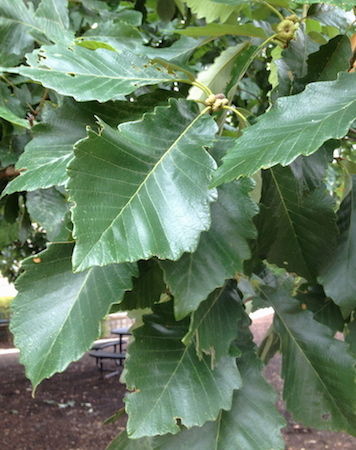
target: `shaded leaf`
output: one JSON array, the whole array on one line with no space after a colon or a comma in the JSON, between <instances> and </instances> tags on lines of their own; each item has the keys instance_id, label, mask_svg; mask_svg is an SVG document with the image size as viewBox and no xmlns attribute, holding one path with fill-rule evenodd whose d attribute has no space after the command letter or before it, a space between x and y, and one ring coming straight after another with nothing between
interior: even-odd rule
<instances>
[{"instance_id":1,"label":"shaded leaf","mask_svg":"<svg viewBox=\"0 0 356 450\"><path fill-rule=\"evenodd\" d=\"M15 337L15 344L20 350L20 362L26 366L26 374L35 389L42 380L51 376L55 373L64 371L70 362L77 360L90 348L94 340L98 337L100 320L108 313L111 304L121 300L125 290L132 288L131 277L137 275L135 265L128 264L114 265L103 268L96 267L79 274L73 274L71 264L72 244L53 244L48 249L32 258L27 259L23 266L26 272L17 279L16 287L19 293L12 303L12 311L11 330Z\"/></svg>"},{"instance_id":2,"label":"shaded leaf","mask_svg":"<svg viewBox=\"0 0 356 450\"><path fill-rule=\"evenodd\" d=\"M350 345L349 350L350 353L355 357L356 357L356 321L352 320L347 326L347 331L345 337L345 341Z\"/></svg>"},{"instance_id":3,"label":"shaded leaf","mask_svg":"<svg viewBox=\"0 0 356 450\"><path fill-rule=\"evenodd\" d=\"M23 106L18 99L14 97L6 87L0 84L0 117L15 125L29 129L30 125L28 121L24 119L25 113Z\"/></svg>"},{"instance_id":4,"label":"shaded leaf","mask_svg":"<svg viewBox=\"0 0 356 450\"><path fill-rule=\"evenodd\" d=\"M339 7L346 10L350 10L354 5L354 4L353 0L326 0L322 3L329 4ZM310 4L315 4L320 2L317 0L296 0L295 3L300 3L309 5Z\"/></svg>"},{"instance_id":5,"label":"shaded leaf","mask_svg":"<svg viewBox=\"0 0 356 450\"><path fill-rule=\"evenodd\" d=\"M356 74L347 74L341 73L337 81L310 83L302 93L288 97L284 97L277 100L277 106L262 116L257 123L244 130L242 137L236 139L235 144L227 150L223 165L217 170L213 184L215 186L230 181L243 175L249 176L254 174L258 169L271 167L278 163L285 165L289 164L299 155L308 155L314 153L325 142L331 138L339 138L344 136L347 132L356 115Z\"/></svg>"},{"instance_id":6,"label":"shaded leaf","mask_svg":"<svg viewBox=\"0 0 356 450\"><path fill-rule=\"evenodd\" d=\"M172 302L153 306L154 314L144 317L144 326L133 331L135 340L130 345L128 349L129 356L126 362L126 381L128 389L136 391L125 398L126 410L129 416L127 427L128 436L134 438L180 432L180 428L175 421L179 418L182 425L189 427L203 425L206 421L216 419L219 414L220 409L231 409L233 390L241 387L241 380L234 358L230 357L224 358L214 370L210 369L209 356L199 360L193 346L187 347L180 341L187 332L188 322L187 318L177 323L174 319Z\"/></svg>"},{"instance_id":7,"label":"shaded leaf","mask_svg":"<svg viewBox=\"0 0 356 450\"><path fill-rule=\"evenodd\" d=\"M334 5L338 2L332 2L332 5L322 2L324 3L314 4L308 9L308 16L310 16L314 19L325 25L331 26L337 28L342 32L345 32L350 25L354 20L355 17L352 11L346 12L338 6Z\"/></svg>"},{"instance_id":8,"label":"shaded leaf","mask_svg":"<svg viewBox=\"0 0 356 450\"><path fill-rule=\"evenodd\" d=\"M265 239L272 242L265 255L260 255L267 258L269 262L274 263L309 280L315 279L322 267L335 249L336 239L338 232L334 210L334 203L331 197L326 193L323 183L311 193L300 190L296 179L292 176L290 168L277 167L264 174L264 189L261 200L266 208L262 211L260 221L260 232L259 239L262 243Z\"/></svg>"},{"instance_id":9,"label":"shaded leaf","mask_svg":"<svg viewBox=\"0 0 356 450\"><path fill-rule=\"evenodd\" d=\"M242 53L245 49L249 47L249 43L241 43L234 46L232 46L222 52L214 61L207 70L204 70L198 74L197 81L208 87L213 93L223 93L230 78L232 68L233 68L236 57ZM189 98L195 100L199 99L204 101L205 95L200 88L194 86L190 89Z\"/></svg>"},{"instance_id":10,"label":"shaded leaf","mask_svg":"<svg viewBox=\"0 0 356 450\"><path fill-rule=\"evenodd\" d=\"M204 354L211 356L211 367L213 368L219 363L220 359L228 356L231 343L236 337L237 333L237 321L240 315L239 308L241 301L234 285L237 283L232 280L225 284L224 288L215 290L199 307L192 315L189 331L184 337L182 341L185 345L190 345L195 338L198 359L202 359Z\"/></svg>"},{"instance_id":11,"label":"shaded leaf","mask_svg":"<svg viewBox=\"0 0 356 450\"><path fill-rule=\"evenodd\" d=\"M226 21L231 15L235 11L235 7L233 7L226 5L219 5L215 3L211 0L206 0L202 3L201 0L187 0L185 2L194 14L196 14L198 19L203 18L205 19L207 23L214 22L217 18L222 23Z\"/></svg>"},{"instance_id":12,"label":"shaded leaf","mask_svg":"<svg viewBox=\"0 0 356 450\"><path fill-rule=\"evenodd\" d=\"M327 326L335 332L339 331L342 332L345 324L340 309L330 298L326 296L324 291L320 285L311 285L305 292L301 292L296 295L296 299L299 301L303 309L307 309L313 312L315 320Z\"/></svg>"},{"instance_id":13,"label":"shaded leaf","mask_svg":"<svg viewBox=\"0 0 356 450\"><path fill-rule=\"evenodd\" d=\"M30 35L29 30L37 28L33 15L33 8L32 4L26 4L21 0L14 0L10 1L0 1L0 43L1 52L21 55L32 47L35 39Z\"/></svg>"},{"instance_id":14,"label":"shaded leaf","mask_svg":"<svg viewBox=\"0 0 356 450\"><path fill-rule=\"evenodd\" d=\"M243 387L234 393L231 411L220 411L218 418L213 422L208 422L201 428L195 427L181 432L174 436L168 435L154 438L152 448L163 450L182 450L188 448L196 448L198 441L200 449L209 450L220 450L233 449L256 450L284 449L284 443L279 429L285 425L285 421L275 408L276 394L272 388L263 377L261 373L263 366L254 351L255 347L252 341L252 336L249 330L250 321L245 315L242 305L239 309L240 320L238 327L239 332L237 341L237 345L244 350L242 357L238 359L238 365L242 378Z\"/></svg>"},{"instance_id":15,"label":"shaded leaf","mask_svg":"<svg viewBox=\"0 0 356 450\"><path fill-rule=\"evenodd\" d=\"M174 42L171 46L163 48L156 48L144 46L143 45L137 49L137 51L153 59L160 58L175 64L182 65L186 65L190 57L196 48L201 44L202 40L200 39L196 39L185 36L181 36L181 37L178 41Z\"/></svg>"},{"instance_id":16,"label":"shaded leaf","mask_svg":"<svg viewBox=\"0 0 356 450\"><path fill-rule=\"evenodd\" d=\"M199 303L207 298L208 294L218 287L223 286L225 279L234 277L235 273L243 270L243 261L250 258L250 252L247 240L255 238L256 234L252 219L258 210L256 206L249 197L249 193L253 186L252 180L245 179L219 187L218 201L211 205L212 222L209 231L202 233L197 250L193 253L186 253L176 262L162 260L161 265L165 274L165 279L175 299L174 308L177 319L182 318L198 307Z\"/></svg>"},{"instance_id":17,"label":"shaded leaf","mask_svg":"<svg viewBox=\"0 0 356 450\"><path fill-rule=\"evenodd\" d=\"M348 71L350 65L349 60L352 54L349 38L345 35L338 35L326 44L320 47L319 51L310 55L308 59L308 73L302 81L305 84L314 81L324 81L335 80L339 72L344 71Z\"/></svg>"},{"instance_id":18,"label":"shaded leaf","mask_svg":"<svg viewBox=\"0 0 356 450\"><path fill-rule=\"evenodd\" d=\"M290 168L297 182L301 192L307 190L312 191L323 183L328 165L333 159L333 150L339 146L339 141L335 140L330 140L323 145L318 151L309 156L299 156L290 164Z\"/></svg>"},{"instance_id":19,"label":"shaded leaf","mask_svg":"<svg viewBox=\"0 0 356 450\"><path fill-rule=\"evenodd\" d=\"M76 205L73 211L74 232L77 242L73 258L75 270L83 270L93 265L104 265L114 262L134 261L155 256L177 260L184 251L194 251L198 244L200 233L210 227L210 212L209 203L216 198L216 192L207 189L215 162L203 148L212 144L216 127L211 117L196 114L196 106L189 102L172 100L168 108L158 107L153 114L146 114L143 120L120 125L119 130L112 129L103 123L99 134L89 130L88 138L76 144L76 158L69 166L70 181L68 187L71 197Z\"/></svg>"},{"instance_id":20,"label":"shaded leaf","mask_svg":"<svg viewBox=\"0 0 356 450\"><path fill-rule=\"evenodd\" d=\"M244 36L248 36L262 38L268 37L263 29L251 24L237 25L211 23L205 26L193 27L189 27L182 30L176 30L176 33L187 36L196 37L205 36L209 36L216 37L228 35Z\"/></svg>"},{"instance_id":21,"label":"shaded leaf","mask_svg":"<svg viewBox=\"0 0 356 450\"><path fill-rule=\"evenodd\" d=\"M338 222L340 233L338 238L336 251L330 257L328 263L321 273L318 281L324 286L325 291L341 309L345 318L356 306L356 281L355 277L356 269L356 198L355 194L356 186L356 175L351 175L353 182L353 187L351 191L341 204L338 214Z\"/></svg>"},{"instance_id":22,"label":"shaded leaf","mask_svg":"<svg viewBox=\"0 0 356 450\"><path fill-rule=\"evenodd\" d=\"M21 66L17 69L18 73L40 82L46 87L53 89L63 95L73 96L77 101L84 101L97 100L104 103L109 100L122 99L124 95L129 94L141 86L156 84L162 82L173 81L179 78L175 73L169 73L162 67L151 64L149 59L143 56L134 54L126 50L115 52L100 48L93 51L77 45L71 47L58 44L51 46L44 46L27 56L29 66Z\"/></svg>"},{"instance_id":23,"label":"shaded leaf","mask_svg":"<svg viewBox=\"0 0 356 450\"><path fill-rule=\"evenodd\" d=\"M158 303L162 294L166 291L166 285L163 279L163 275L162 270L157 261L153 259L150 260L138 262L139 274L137 278L133 279L133 287L131 291L126 292L123 300L120 304L120 309L122 310L143 309L151 306L155 303Z\"/></svg>"},{"instance_id":24,"label":"shaded leaf","mask_svg":"<svg viewBox=\"0 0 356 450\"><path fill-rule=\"evenodd\" d=\"M106 450L137 450L138 448L141 450L153 450L154 448L152 443L153 439L152 437L143 437L139 439L130 439L127 434L126 430L124 430L110 443Z\"/></svg>"},{"instance_id":25,"label":"shaded leaf","mask_svg":"<svg viewBox=\"0 0 356 450\"><path fill-rule=\"evenodd\" d=\"M355 434L356 407L355 366L356 361L348 352L348 345L333 338L333 332L327 327L313 320L312 313L300 308L299 302L290 297L283 291L276 292L268 288L261 288L263 293L275 310L275 328L281 337L283 359L282 366L282 375L285 381L283 394L288 410L292 412L295 420L301 422L307 426L334 431L345 431L353 435Z\"/></svg>"},{"instance_id":26,"label":"shaded leaf","mask_svg":"<svg viewBox=\"0 0 356 450\"><path fill-rule=\"evenodd\" d=\"M249 0L212 0L212 2L220 4L220 3L223 4L231 6L237 6L237 5L249 3ZM289 0L269 0L265 3L272 5L283 7L289 7L290 5L288 1Z\"/></svg>"},{"instance_id":27,"label":"shaded leaf","mask_svg":"<svg viewBox=\"0 0 356 450\"><path fill-rule=\"evenodd\" d=\"M154 108L154 100L149 96L143 96L139 102L109 102L101 105L96 102L84 103L76 103L72 98L64 98L61 107L53 108L48 104L43 113L43 121L32 128L34 138L26 147L24 152L19 159L16 165L17 169L26 169L6 187L5 194L24 190L31 191L41 188L45 189L54 185L64 185L68 179L66 166L73 157L73 147L76 142L86 136L86 126L96 126L94 115L98 115L110 125L115 126L122 121L139 119L145 111ZM166 96L162 96L162 100L166 100ZM158 95L158 104L161 100Z\"/></svg>"},{"instance_id":28,"label":"shaded leaf","mask_svg":"<svg viewBox=\"0 0 356 450\"><path fill-rule=\"evenodd\" d=\"M282 52L282 64L287 66L288 73L288 77L291 78L291 74L293 75L292 84L295 92L299 92L304 88L304 84L299 82L298 79L307 75L308 71L307 59L309 54L318 51L319 45L312 41L304 31L304 25L296 31L296 38L290 41L287 49ZM281 72L281 64L279 67L279 72Z\"/></svg>"},{"instance_id":29,"label":"shaded leaf","mask_svg":"<svg viewBox=\"0 0 356 450\"><path fill-rule=\"evenodd\" d=\"M68 212L70 206L65 198L55 188L44 190L39 190L32 192L28 192L26 196L26 206L32 219L42 225L46 232L47 238L49 241L53 241L60 231L64 222L66 213Z\"/></svg>"}]
</instances>

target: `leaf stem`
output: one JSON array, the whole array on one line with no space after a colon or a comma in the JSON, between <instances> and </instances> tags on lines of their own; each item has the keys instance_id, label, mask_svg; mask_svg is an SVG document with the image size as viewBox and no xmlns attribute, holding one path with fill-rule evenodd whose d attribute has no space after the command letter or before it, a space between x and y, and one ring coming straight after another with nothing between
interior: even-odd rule
<instances>
[{"instance_id":1,"label":"leaf stem","mask_svg":"<svg viewBox=\"0 0 356 450\"><path fill-rule=\"evenodd\" d=\"M208 97L214 93L208 88L208 87L196 80L192 82L192 85L197 87L201 89L206 95Z\"/></svg>"},{"instance_id":2,"label":"leaf stem","mask_svg":"<svg viewBox=\"0 0 356 450\"><path fill-rule=\"evenodd\" d=\"M285 19L283 15L275 8L270 4L265 1L261 0L259 0L258 3L260 3L266 6L267 7L276 14L281 21L283 21Z\"/></svg>"},{"instance_id":3,"label":"leaf stem","mask_svg":"<svg viewBox=\"0 0 356 450\"><path fill-rule=\"evenodd\" d=\"M241 113L236 109L230 106L223 106L222 109L224 109L229 110L233 112L237 115L238 119L242 121L246 127L250 125L248 121L246 119L242 113Z\"/></svg>"}]
</instances>

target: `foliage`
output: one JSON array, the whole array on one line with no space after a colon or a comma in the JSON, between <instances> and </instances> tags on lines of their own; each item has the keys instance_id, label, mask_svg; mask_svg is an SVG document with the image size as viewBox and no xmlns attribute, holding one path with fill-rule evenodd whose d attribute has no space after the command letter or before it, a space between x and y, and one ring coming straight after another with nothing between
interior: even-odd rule
<instances>
[{"instance_id":1,"label":"foliage","mask_svg":"<svg viewBox=\"0 0 356 450\"><path fill-rule=\"evenodd\" d=\"M283 396L292 415L308 426L356 435L355 313L356 309L355 174L356 74L350 69L355 60L350 44L356 26L352 2L336 0L322 4L313 1L179 0L102 1L90 0L0 0L0 184L0 244L3 275L14 278L19 275L18 261L25 259L16 285L19 293L12 305L11 329L34 390L42 380L62 370L88 350L100 331L100 322L110 310L130 310L137 318L122 377L131 393L125 398L128 426L111 444L110 449L148 448L282 449L284 420L274 407L275 395L260 371L278 348L282 353ZM268 307L275 309L273 328L259 349L253 343L247 311ZM345 343L335 338L336 330L345 334Z\"/></svg>"},{"instance_id":2,"label":"foliage","mask_svg":"<svg viewBox=\"0 0 356 450\"><path fill-rule=\"evenodd\" d=\"M3 319L8 319L10 316L10 306L13 299L13 297L0 297L0 318Z\"/></svg>"}]
</instances>

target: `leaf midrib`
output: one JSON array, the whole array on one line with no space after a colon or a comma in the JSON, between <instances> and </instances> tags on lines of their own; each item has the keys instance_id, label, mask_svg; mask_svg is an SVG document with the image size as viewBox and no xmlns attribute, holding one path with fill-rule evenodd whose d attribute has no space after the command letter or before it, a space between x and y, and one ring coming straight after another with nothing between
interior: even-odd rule
<instances>
[{"instance_id":1,"label":"leaf midrib","mask_svg":"<svg viewBox=\"0 0 356 450\"><path fill-rule=\"evenodd\" d=\"M91 248L87 251L85 256L82 260L78 267L82 264L85 259L88 259L98 243L102 240L103 236L115 225L116 221L120 219L127 209L136 198L139 198L140 191L145 187L150 177L155 175L156 170L162 164L164 160L176 147L178 143L188 132L202 116L200 112L189 124L185 129L184 132L180 134L178 138L172 143L155 164L153 167L145 177L143 181L136 189L134 194L121 210L118 215L113 218L109 226L106 227L93 244ZM76 234L74 231L74 235Z\"/></svg>"}]
</instances>

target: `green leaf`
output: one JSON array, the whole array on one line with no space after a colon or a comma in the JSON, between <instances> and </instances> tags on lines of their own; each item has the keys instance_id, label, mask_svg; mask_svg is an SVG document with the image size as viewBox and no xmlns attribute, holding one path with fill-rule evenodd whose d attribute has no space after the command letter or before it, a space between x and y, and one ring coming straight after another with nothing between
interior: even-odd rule
<instances>
[{"instance_id":1,"label":"green leaf","mask_svg":"<svg viewBox=\"0 0 356 450\"><path fill-rule=\"evenodd\" d=\"M315 279L321 268L334 251L338 232L334 210L334 203L331 197L326 193L323 183L311 193L300 189L297 181L292 175L290 168L283 168L279 166L264 174L265 182L261 200L265 207L260 218L260 233L259 238L260 242L272 241L266 255L261 255L262 259L267 257L268 261L276 264L309 280Z\"/></svg>"},{"instance_id":2,"label":"green leaf","mask_svg":"<svg viewBox=\"0 0 356 450\"><path fill-rule=\"evenodd\" d=\"M196 39L185 36L181 36L181 38L170 46L169 47L159 48L150 47L142 45L138 47L136 51L149 57L153 59L158 58L183 66L187 64L190 57L194 51L201 43L203 39Z\"/></svg>"},{"instance_id":3,"label":"green leaf","mask_svg":"<svg viewBox=\"0 0 356 450\"><path fill-rule=\"evenodd\" d=\"M125 49L138 53L135 51L142 47L143 48L142 42L143 38L137 28L129 24L122 20L106 20L106 21L97 22L98 26L96 28L87 30L79 39L85 44L87 40L103 42L109 45L112 49L120 51L120 50ZM143 51L142 54L146 54Z\"/></svg>"},{"instance_id":4,"label":"green leaf","mask_svg":"<svg viewBox=\"0 0 356 450\"><path fill-rule=\"evenodd\" d=\"M40 188L45 189L54 185L64 185L68 179L66 166L73 157L73 147L76 142L86 136L86 126L96 126L95 114L97 114L111 126L115 126L122 121L139 119L143 112L153 108L154 104L151 96L143 96L139 102L109 102L102 105L95 102L77 104L72 98L64 98L61 106L56 109L47 104L42 116L42 122L32 128L34 138L26 147L24 152L19 159L16 165L17 169L22 169L21 175L7 185L4 195L23 190L32 191ZM162 96L162 100L166 101L166 96ZM158 97L159 104L161 99Z\"/></svg>"},{"instance_id":5,"label":"green leaf","mask_svg":"<svg viewBox=\"0 0 356 450\"><path fill-rule=\"evenodd\" d=\"M94 268L79 274L72 273L71 260L73 244L53 244L46 250L33 258L27 259L24 265L25 273L17 280L16 287L20 293L12 303L11 331L15 336L15 344L20 350L20 362L26 366L26 374L35 389L42 380L65 370L69 363L80 358L98 336L100 320L108 313L111 304L121 300L125 290L132 288L131 277L137 275L135 264L112 265L104 268Z\"/></svg>"},{"instance_id":6,"label":"green leaf","mask_svg":"<svg viewBox=\"0 0 356 450\"><path fill-rule=\"evenodd\" d=\"M282 54L283 58L283 61L288 67L293 76L300 78L307 75L308 68L307 63L307 59L309 54L318 51L319 45L314 42L306 35L304 31L304 27L297 29L296 38L291 41L286 50L284 50Z\"/></svg>"},{"instance_id":7,"label":"green leaf","mask_svg":"<svg viewBox=\"0 0 356 450\"><path fill-rule=\"evenodd\" d=\"M356 299L355 295L356 289L356 281L355 277L356 265L356 198L355 194L356 190L356 176L352 174L353 186L351 191L341 204L338 214L338 223L340 230L340 234L338 238L336 251L331 256L328 263L321 273L318 281L323 285L327 295L332 298L335 303L340 306L344 316L347 317L356 306Z\"/></svg>"},{"instance_id":8,"label":"green leaf","mask_svg":"<svg viewBox=\"0 0 356 450\"><path fill-rule=\"evenodd\" d=\"M172 306L171 302L154 306L154 314L144 317L144 326L133 331L135 339L128 349L129 356L126 362L126 382L129 390L136 390L125 399L126 409L129 416L127 427L128 436L134 438L180 432L180 428L176 422L179 417L181 424L188 427L203 425L207 421L216 419L221 409L229 410L231 406L233 390L241 387L241 379L237 369L235 359L231 357L224 358L214 370L210 369L209 356L199 360L193 346L187 347L180 341L187 332L188 319L176 323L172 310Z\"/></svg>"},{"instance_id":9,"label":"green leaf","mask_svg":"<svg viewBox=\"0 0 356 450\"><path fill-rule=\"evenodd\" d=\"M164 22L168 22L172 20L174 16L176 11L176 7L175 2L174 0L158 0L157 3L157 12L159 16Z\"/></svg>"},{"instance_id":10,"label":"green leaf","mask_svg":"<svg viewBox=\"0 0 356 450\"><path fill-rule=\"evenodd\" d=\"M9 223L3 219L1 220L0 221L0 247L4 247L10 244L14 241L18 239L19 231L19 227L18 223Z\"/></svg>"},{"instance_id":11,"label":"green leaf","mask_svg":"<svg viewBox=\"0 0 356 450\"><path fill-rule=\"evenodd\" d=\"M206 0L203 2L200 0L186 0L185 2L190 9L191 9L192 13L196 14L198 19L204 18L207 23L212 22L219 18L219 22L224 23L231 15L235 11L235 7L224 5L219 5L215 3L211 0Z\"/></svg>"},{"instance_id":12,"label":"green leaf","mask_svg":"<svg viewBox=\"0 0 356 450\"><path fill-rule=\"evenodd\" d=\"M354 5L354 1L352 0L326 0L322 3L334 5L346 10L350 10ZM321 3L317 0L296 0L295 3L300 3L308 5L312 4Z\"/></svg>"},{"instance_id":13,"label":"green leaf","mask_svg":"<svg viewBox=\"0 0 356 450\"><path fill-rule=\"evenodd\" d=\"M60 42L70 44L74 38L74 33L68 31L69 27L68 2L67 0L41 0L34 16L40 28L45 32L46 36L54 42Z\"/></svg>"},{"instance_id":14,"label":"green leaf","mask_svg":"<svg viewBox=\"0 0 356 450\"><path fill-rule=\"evenodd\" d=\"M28 121L24 119L25 115L24 109L19 100L10 93L9 89L2 84L0 84L0 117L15 125L29 129L30 125Z\"/></svg>"},{"instance_id":15,"label":"green leaf","mask_svg":"<svg viewBox=\"0 0 356 450\"><path fill-rule=\"evenodd\" d=\"M3 104L3 99L0 99L0 117L16 125L29 129L30 125L28 121L19 117Z\"/></svg>"},{"instance_id":16,"label":"green leaf","mask_svg":"<svg viewBox=\"0 0 356 450\"><path fill-rule=\"evenodd\" d=\"M279 415L274 406L276 396L273 390L260 373L261 367L260 362L256 356L251 352L242 359L239 365L242 377L243 387L234 393L232 408L228 411L222 411L214 422L208 422L202 428L194 427L173 436L166 435L161 438L154 438L152 449L169 450L181 450L189 448L195 449L197 444L205 450L222 450L233 449L256 450L284 449L285 445L279 429L285 425L283 418ZM117 447L111 447L111 450L122 450L130 447Z\"/></svg>"},{"instance_id":17,"label":"green leaf","mask_svg":"<svg viewBox=\"0 0 356 450\"><path fill-rule=\"evenodd\" d=\"M32 219L42 225L46 232L47 238L49 241L53 241L60 231L64 222L64 218L69 209L69 205L65 198L54 188L51 188L46 190L39 190L32 192L28 192L26 196L26 206Z\"/></svg>"},{"instance_id":18,"label":"green leaf","mask_svg":"<svg viewBox=\"0 0 356 450\"><path fill-rule=\"evenodd\" d=\"M242 388L234 392L231 410L227 411L220 411L218 418L213 422L208 422L201 428L195 427L181 432L174 436L169 435L153 438L152 449L169 450L181 450L189 448L196 448L199 442L199 448L206 450L221 450L232 449L257 450L284 449L284 443L279 429L285 425L285 421L275 408L276 394L260 373L263 367L261 362L254 352L255 347L252 341L252 336L248 328L250 323L241 306L238 314L245 316L238 324L239 336L236 344L245 350L242 357L238 359L238 365L242 378Z\"/></svg>"},{"instance_id":19,"label":"green leaf","mask_svg":"<svg viewBox=\"0 0 356 450\"><path fill-rule=\"evenodd\" d=\"M316 20L325 25L334 27L338 29L343 33L347 30L354 20L354 15L352 11L346 12L340 8L334 5L338 2L333 2L333 6L326 3L315 4L311 6L308 10L308 14L312 19Z\"/></svg>"},{"instance_id":20,"label":"green leaf","mask_svg":"<svg viewBox=\"0 0 356 450\"><path fill-rule=\"evenodd\" d=\"M214 93L223 93L230 78L232 67L233 69L236 57L249 47L249 42L243 43L230 47L222 52L214 61L207 70L204 70L198 74L197 81L206 86ZM195 86L190 89L189 98L195 100L201 100L205 99L205 95L200 88Z\"/></svg>"},{"instance_id":21,"label":"green leaf","mask_svg":"<svg viewBox=\"0 0 356 450\"><path fill-rule=\"evenodd\" d=\"M210 0L214 3L223 4L231 6L235 6L243 4L250 3L250 0ZM269 0L264 3L266 3L272 5L283 7L287 8L290 7L290 3L286 0Z\"/></svg>"},{"instance_id":22,"label":"green leaf","mask_svg":"<svg viewBox=\"0 0 356 450\"><path fill-rule=\"evenodd\" d=\"M263 115L256 124L244 130L242 137L238 138L233 146L227 149L223 165L216 171L213 187L244 175L249 176L261 168L269 168L279 163L283 165L289 164L299 155L309 155L317 151L322 144L331 138L339 138L345 135L356 116L356 73L347 74L341 73L337 81L310 83L302 93L288 97L278 99L276 107Z\"/></svg>"},{"instance_id":23,"label":"green leaf","mask_svg":"<svg viewBox=\"0 0 356 450\"><path fill-rule=\"evenodd\" d=\"M84 101L97 100L101 102L123 98L123 95L129 94L140 86L151 85L175 80L179 77L174 73L169 73L162 67L151 64L149 59L143 56L134 54L126 50L117 53L109 50L100 48L93 51L77 45L70 47L58 44L51 46L44 46L27 56L29 66L19 66L18 73L40 82L46 87L54 90L63 95L72 96L78 101Z\"/></svg>"},{"instance_id":24,"label":"green leaf","mask_svg":"<svg viewBox=\"0 0 356 450\"><path fill-rule=\"evenodd\" d=\"M243 179L220 187L218 191L218 201L212 204L211 209L212 221L209 231L202 233L197 250L193 253L186 253L176 262L162 260L161 265L165 274L165 279L171 291L175 298L174 309L177 319L181 319L198 307L199 303L207 298L208 294L218 287L223 286L225 279L234 277L235 273L243 271L243 261L250 258L250 252L247 240L255 238L256 234L252 218L259 211L248 195L254 185L251 179Z\"/></svg>"},{"instance_id":25,"label":"green leaf","mask_svg":"<svg viewBox=\"0 0 356 450\"><path fill-rule=\"evenodd\" d=\"M34 40L29 31L37 28L33 15L33 8L32 4L25 3L21 0L3 1L0 2L0 46L1 52L22 55L24 51L28 50L33 46Z\"/></svg>"},{"instance_id":26,"label":"green leaf","mask_svg":"<svg viewBox=\"0 0 356 450\"><path fill-rule=\"evenodd\" d=\"M154 447L152 445L153 437L145 437L138 439L130 439L127 434L126 430L124 430L110 443L106 450L138 450L138 448L141 450L153 450Z\"/></svg>"},{"instance_id":27,"label":"green leaf","mask_svg":"<svg viewBox=\"0 0 356 450\"><path fill-rule=\"evenodd\" d=\"M155 303L158 303L162 294L166 292L166 286L164 282L162 270L155 258L148 261L138 261L139 275L137 278L133 279L133 287L131 291L126 292L123 300L120 304L120 309L122 310L143 309L151 306Z\"/></svg>"},{"instance_id":28,"label":"green leaf","mask_svg":"<svg viewBox=\"0 0 356 450\"><path fill-rule=\"evenodd\" d=\"M354 319L353 321L349 322L347 326L347 332L345 336L345 341L350 345L349 350L350 353L355 357L356 357L356 322Z\"/></svg>"},{"instance_id":29,"label":"green leaf","mask_svg":"<svg viewBox=\"0 0 356 450\"><path fill-rule=\"evenodd\" d=\"M203 354L211 355L211 367L213 368L219 363L220 359L228 356L231 343L236 337L237 333L237 321L240 316L239 307L241 301L234 285L236 282L231 281L226 283L224 288L215 290L199 307L192 315L189 331L184 337L182 341L185 345L190 345L195 338L198 359L203 359Z\"/></svg>"},{"instance_id":30,"label":"green leaf","mask_svg":"<svg viewBox=\"0 0 356 450\"><path fill-rule=\"evenodd\" d=\"M281 337L283 358L282 367L282 375L284 379L284 390L283 394L288 410L292 412L294 419L308 426L331 431L343 431L355 436L356 407L355 366L356 361L348 352L348 345L338 340L333 338L333 331L313 320L312 313L301 309L299 303L282 291L277 292L267 288L262 288L263 293L275 310L275 328Z\"/></svg>"},{"instance_id":31,"label":"green leaf","mask_svg":"<svg viewBox=\"0 0 356 450\"><path fill-rule=\"evenodd\" d=\"M307 190L312 191L323 183L328 165L333 159L333 150L339 146L339 141L335 140L330 140L323 145L318 151L309 156L300 156L290 164L290 168L302 192Z\"/></svg>"},{"instance_id":32,"label":"green leaf","mask_svg":"<svg viewBox=\"0 0 356 450\"><path fill-rule=\"evenodd\" d=\"M251 24L237 25L219 24L215 23L211 23L205 26L193 27L189 27L182 30L176 30L175 32L182 35L194 37L207 36L217 37L222 36L228 35L245 36L256 37L264 39L267 37L266 33L263 29Z\"/></svg>"},{"instance_id":33,"label":"green leaf","mask_svg":"<svg viewBox=\"0 0 356 450\"><path fill-rule=\"evenodd\" d=\"M210 228L210 212L209 203L216 199L216 192L208 189L212 171L215 166L214 160L202 147L212 146L216 126L211 117L206 115L196 114L197 106L189 102L172 100L169 107L156 107L154 114L146 114L143 120L120 125L118 130L112 129L102 122L99 134L90 130L87 138L76 144L76 158L69 166L70 181L68 187L72 199L76 205L73 211L74 232L77 242L73 258L75 270L83 270L93 265L105 265L114 262L134 261L155 256L176 260L186 251L195 251L201 232Z\"/></svg>"},{"instance_id":34,"label":"green leaf","mask_svg":"<svg viewBox=\"0 0 356 450\"><path fill-rule=\"evenodd\" d=\"M345 35L338 35L326 44L320 47L319 51L310 55L308 59L308 74L302 81L306 84L313 81L324 81L335 80L339 72L344 71L348 71L350 65L349 60L352 55L349 37Z\"/></svg>"},{"instance_id":35,"label":"green leaf","mask_svg":"<svg viewBox=\"0 0 356 450\"><path fill-rule=\"evenodd\" d=\"M345 323L342 317L340 309L330 298L326 296L324 291L320 285L312 285L307 288L306 292L299 292L296 296L296 298L300 303L302 307L313 312L315 320L327 326L336 333L338 331L343 332Z\"/></svg>"}]
</instances>

